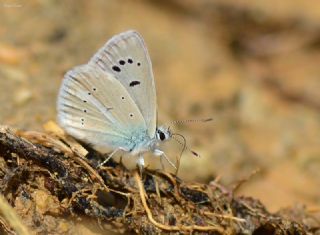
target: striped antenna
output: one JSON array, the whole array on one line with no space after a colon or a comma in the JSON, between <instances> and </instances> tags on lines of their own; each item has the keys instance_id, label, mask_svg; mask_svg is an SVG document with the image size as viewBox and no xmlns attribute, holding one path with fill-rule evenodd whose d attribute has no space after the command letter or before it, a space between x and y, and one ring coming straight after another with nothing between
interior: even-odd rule
<instances>
[{"instance_id":1,"label":"striped antenna","mask_svg":"<svg viewBox=\"0 0 320 235\"><path fill-rule=\"evenodd\" d=\"M174 140L183 147L181 151L180 155L177 159L177 166L176 170L175 175L177 175L180 167L180 163L182 155L185 150L187 150L197 157L200 157L200 155L194 151L189 148L186 144L186 140L184 136L180 134L176 133L172 133L174 134L171 134L171 138ZM178 136L182 138L183 139L183 143L178 139L174 136Z\"/></svg>"},{"instance_id":2,"label":"striped antenna","mask_svg":"<svg viewBox=\"0 0 320 235\"><path fill-rule=\"evenodd\" d=\"M192 154L197 157L200 157L200 155L196 152L189 148L186 143L186 139L183 135L176 133L171 133L171 132L170 129L172 124L178 124L193 123L197 123L202 122L200 123L208 122L213 120L213 118L208 118L204 119L190 119L186 120L172 121L168 127L168 132L172 134L170 134L170 137L183 147L181 151L180 155L177 159L177 164L176 175L177 175L179 170L181 157L184 151L187 150ZM182 138L183 140L183 142L182 142L174 136L178 136Z\"/></svg>"},{"instance_id":3,"label":"striped antenna","mask_svg":"<svg viewBox=\"0 0 320 235\"><path fill-rule=\"evenodd\" d=\"M205 119L192 119L184 120L172 121L171 124L178 124L193 123L197 123L201 122L202 123L206 122L213 121L213 118L207 118Z\"/></svg>"},{"instance_id":4,"label":"striped antenna","mask_svg":"<svg viewBox=\"0 0 320 235\"><path fill-rule=\"evenodd\" d=\"M196 152L191 149L187 146L185 137L183 135L176 133L172 133L174 134L171 134L172 139L173 139L182 146L183 146L183 148L181 154L181 156L185 149L186 150L187 150L195 156L198 157L200 157L200 155ZM178 136L182 138L183 139L183 143L179 140L173 136Z\"/></svg>"}]
</instances>

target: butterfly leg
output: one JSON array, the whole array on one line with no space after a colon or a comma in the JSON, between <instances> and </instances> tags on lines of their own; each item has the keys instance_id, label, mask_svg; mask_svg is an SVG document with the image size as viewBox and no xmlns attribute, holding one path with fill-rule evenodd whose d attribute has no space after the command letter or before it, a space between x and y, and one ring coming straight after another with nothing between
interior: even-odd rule
<instances>
[{"instance_id":1,"label":"butterfly leg","mask_svg":"<svg viewBox=\"0 0 320 235\"><path fill-rule=\"evenodd\" d=\"M99 168L106 164L117 152L121 151L125 151L125 149L124 149L120 147L120 148L115 149L114 151L110 153L106 159L101 163L99 164L98 168Z\"/></svg>"},{"instance_id":2,"label":"butterfly leg","mask_svg":"<svg viewBox=\"0 0 320 235\"><path fill-rule=\"evenodd\" d=\"M144 168L145 162L142 154L140 154L138 160L137 159L137 163L139 170L141 176Z\"/></svg>"},{"instance_id":3,"label":"butterfly leg","mask_svg":"<svg viewBox=\"0 0 320 235\"><path fill-rule=\"evenodd\" d=\"M156 149L155 148L154 153L156 156L160 156L160 158L164 157L171 166L175 169L177 169L177 168L174 164L167 156L164 152L158 149Z\"/></svg>"}]
</instances>

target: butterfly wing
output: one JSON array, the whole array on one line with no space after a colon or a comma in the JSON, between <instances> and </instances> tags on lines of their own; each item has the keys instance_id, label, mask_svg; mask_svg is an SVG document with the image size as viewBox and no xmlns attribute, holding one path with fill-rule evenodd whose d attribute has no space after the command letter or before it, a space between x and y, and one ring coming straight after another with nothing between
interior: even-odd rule
<instances>
[{"instance_id":1,"label":"butterfly wing","mask_svg":"<svg viewBox=\"0 0 320 235\"><path fill-rule=\"evenodd\" d=\"M151 138L154 137L156 128L156 93L152 69L152 66L146 46L141 36L136 31L128 31L113 37L97 52L89 62L89 64L97 66L106 71L111 72L126 89L138 107L146 123L148 129L148 133Z\"/></svg>"},{"instance_id":2,"label":"butterfly wing","mask_svg":"<svg viewBox=\"0 0 320 235\"><path fill-rule=\"evenodd\" d=\"M77 138L94 145L98 147L116 148L121 147L129 150L133 147L130 138L144 131L146 134L147 128L144 119L136 105L126 90L116 78L111 74L96 67L95 68L89 65L83 65L75 68L66 74L61 87L57 102L58 120L59 124L70 134Z\"/></svg>"}]
</instances>

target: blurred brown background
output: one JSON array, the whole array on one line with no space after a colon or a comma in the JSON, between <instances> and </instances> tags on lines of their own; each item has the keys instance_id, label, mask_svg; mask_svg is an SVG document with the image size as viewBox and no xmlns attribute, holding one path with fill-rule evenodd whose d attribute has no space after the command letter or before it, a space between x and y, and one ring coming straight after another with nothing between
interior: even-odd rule
<instances>
[{"instance_id":1,"label":"blurred brown background","mask_svg":"<svg viewBox=\"0 0 320 235\"><path fill-rule=\"evenodd\" d=\"M248 176L258 168L260 172L243 185L238 193L259 198L272 212L283 207L304 204L317 209L320 202L320 35L320 4L318 0L251 1L247 0L178 0L166 1L98 0L94 1L76 0L70 1L0 0L0 123L19 128L41 130L43 124L49 120L55 120L55 105L57 93L64 73L75 65L83 64L113 35L129 29L136 29L143 35L151 55L157 87L159 118L161 123L192 118L214 117L214 122L206 124L193 124L175 128L185 135L190 145L203 156L198 160L189 154L183 156L179 175L184 179L209 182L219 175L224 184L229 185Z\"/></svg>"}]
</instances>

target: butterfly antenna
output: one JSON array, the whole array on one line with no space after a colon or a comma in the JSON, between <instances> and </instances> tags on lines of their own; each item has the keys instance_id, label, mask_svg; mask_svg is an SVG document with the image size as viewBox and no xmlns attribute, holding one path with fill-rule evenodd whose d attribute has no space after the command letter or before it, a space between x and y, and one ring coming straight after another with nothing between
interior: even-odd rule
<instances>
[{"instance_id":1,"label":"butterfly antenna","mask_svg":"<svg viewBox=\"0 0 320 235\"><path fill-rule=\"evenodd\" d=\"M176 175L177 175L180 165L180 161L183 153L186 149L187 150L195 156L198 157L200 157L200 155L191 149L187 146L185 137L182 135L177 133L173 133L172 135L171 133L171 138L174 140L183 147L179 156L177 159L177 166L178 166L176 171ZM174 136L176 136L181 137L183 140L183 142L182 142Z\"/></svg>"},{"instance_id":2,"label":"butterfly antenna","mask_svg":"<svg viewBox=\"0 0 320 235\"><path fill-rule=\"evenodd\" d=\"M173 133L171 136L176 142L183 146L182 152L181 154L186 150L187 150L195 156L198 157L200 157L200 155L196 152L189 148L186 143L186 138L182 135L177 133ZM174 137L174 136L178 136L182 138L183 140L183 144L181 141Z\"/></svg>"},{"instance_id":3,"label":"butterfly antenna","mask_svg":"<svg viewBox=\"0 0 320 235\"><path fill-rule=\"evenodd\" d=\"M213 118L206 118L204 119L194 119L180 120L172 121L171 124L178 124L193 123L197 123L202 122L200 123L208 122L213 120Z\"/></svg>"},{"instance_id":4,"label":"butterfly antenna","mask_svg":"<svg viewBox=\"0 0 320 235\"><path fill-rule=\"evenodd\" d=\"M200 157L200 155L196 152L189 148L186 143L186 139L183 135L176 133L171 133L171 130L170 132L171 126L171 125L176 124L195 123L197 123L202 122L200 123L208 122L213 120L213 118L206 118L204 119L192 119L184 120L172 121L168 127L168 132L172 134L171 135L172 140L173 139L183 147L181 151L180 155L177 159L177 164L176 175L177 175L180 165L180 161L183 153L186 149L187 150L195 156L198 157ZM176 136L181 137L183 140L183 142L182 142L174 136Z\"/></svg>"},{"instance_id":5,"label":"butterfly antenna","mask_svg":"<svg viewBox=\"0 0 320 235\"><path fill-rule=\"evenodd\" d=\"M171 134L171 138L181 145L182 146L183 146L180 154L178 158L177 159L177 168L175 173L177 176L180 166L180 164L182 155L186 148L186 140L184 136L179 134ZM178 139L174 136L178 136L182 138L183 139L183 143Z\"/></svg>"}]
</instances>

